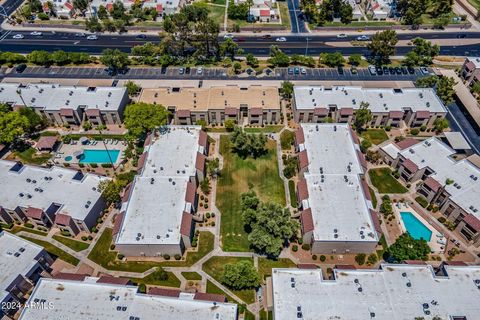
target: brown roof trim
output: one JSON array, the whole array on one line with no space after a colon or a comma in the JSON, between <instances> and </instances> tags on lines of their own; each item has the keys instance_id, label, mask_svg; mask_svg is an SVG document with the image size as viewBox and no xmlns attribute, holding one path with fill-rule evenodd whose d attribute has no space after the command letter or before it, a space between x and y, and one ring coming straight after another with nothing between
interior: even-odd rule
<instances>
[{"instance_id":1,"label":"brown roof trim","mask_svg":"<svg viewBox=\"0 0 480 320\"><path fill-rule=\"evenodd\" d=\"M342 116L349 115L347 116L353 115L354 111L353 108L341 108L340 111L340 115Z\"/></svg>"},{"instance_id":2,"label":"brown roof trim","mask_svg":"<svg viewBox=\"0 0 480 320\"><path fill-rule=\"evenodd\" d=\"M297 264L297 268L300 269L317 269L317 266L314 264L310 264L307 263L303 264Z\"/></svg>"},{"instance_id":3,"label":"brown roof trim","mask_svg":"<svg viewBox=\"0 0 480 320\"><path fill-rule=\"evenodd\" d=\"M191 235L192 225L192 218L193 220L192 214L185 212L183 212L182 217L180 229L180 233L181 235L189 237Z\"/></svg>"},{"instance_id":4,"label":"brown roof trim","mask_svg":"<svg viewBox=\"0 0 480 320\"><path fill-rule=\"evenodd\" d=\"M309 198L308 188L307 184L306 179L302 179L298 181L297 186L297 191L299 200L302 201Z\"/></svg>"},{"instance_id":5,"label":"brown roof trim","mask_svg":"<svg viewBox=\"0 0 480 320\"><path fill-rule=\"evenodd\" d=\"M443 261L442 264L452 266L469 266L466 262L462 261Z\"/></svg>"},{"instance_id":6,"label":"brown roof trim","mask_svg":"<svg viewBox=\"0 0 480 320\"><path fill-rule=\"evenodd\" d=\"M148 133L150 134L147 134L144 144L144 147L146 147L150 145L152 141L153 133Z\"/></svg>"},{"instance_id":7,"label":"brown roof trim","mask_svg":"<svg viewBox=\"0 0 480 320\"><path fill-rule=\"evenodd\" d=\"M420 260L404 260L403 262L404 264L415 265L426 265L428 264L424 261Z\"/></svg>"},{"instance_id":8,"label":"brown roof trim","mask_svg":"<svg viewBox=\"0 0 480 320\"><path fill-rule=\"evenodd\" d=\"M161 296L172 297L179 297L181 292L180 290L170 289L160 288L154 287L149 289L148 294Z\"/></svg>"},{"instance_id":9,"label":"brown roof trim","mask_svg":"<svg viewBox=\"0 0 480 320\"><path fill-rule=\"evenodd\" d=\"M52 149L55 145L57 142L57 137L55 136L43 136L42 138L41 136L35 146L38 149Z\"/></svg>"},{"instance_id":10,"label":"brown roof trim","mask_svg":"<svg viewBox=\"0 0 480 320\"><path fill-rule=\"evenodd\" d=\"M469 214L462 220L476 231L479 232L480 230L480 221L478 218L471 214Z\"/></svg>"},{"instance_id":11,"label":"brown roof trim","mask_svg":"<svg viewBox=\"0 0 480 320\"><path fill-rule=\"evenodd\" d=\"M62 280L69 280L80 281L84 281L84 279L88 276L85 274L79 274L69 273L65 273L59 272L61 273L58 273L53 276L53 279Z\"/></svg>"},{"instance_id":12,"label":"brown roof trim","mask_svg":"<svg viewBox=\"0 0 480 320\"><path fill-rule=\"evenodd\" d=\"M361 181L362 188L364 195L366 199L371 201L371 195L370 195L368 183L366 182L365 178L362 178Z\"/></svg>"},{"instance_id":13,"label":"brown roof trim","mask_svg":"<svg viewBox=\"0 0 480 320\"><path fill-rule=\"evenodd\" d=\"M192 115L191 114L190 110L179 110L176 112L176 116L179 118L188 118Z\"/></svg>"},{"instance_id":14,"label":"brown roof trim","mask_svg":"<svg viewBox=\"0 0 480 320\"><path fill-rule=\"evenodd\" d=\"M130 280L131 279L126 278L116 277L105 275L107 276L102 276L98 279L96 283L116 284L119 285L127 285L131 283Z\"/></svg>"},{"instance_id":15,"label":"brown roof trim","mask_svg":"<svg viewBox=\"0 0 480 320\"><path fill-rule=\"evenodd\" d=\"M379 218L378 217L378 213L375 211L371 209L369 210L370 214L374 227L377 232L377 233L382 233L382 231Z\"/></svg>"},{"instance_id":16,"label":"brown roof trim","mask_svg":"<svg viewBox=\"0 0 480 320\"><path fill-rule=\"evenodd\" d=\"M98 109L87 109L85 112L86 115L90 117L90 116L94 116L96 117L100 116L100 110Z\"/></svg>"},{"instance_id":17,"label":"brown roof trim","mask_svg":"<svg viewBox=\"0 0 480 320\"><path fill-rule=\"evenodd\" d=\"M357 150L356 149L357 156L361 165L364 168L362 169L367 169L367 162L365 156L361 151Z\"/></svg>"},{"instance_id":18,"label":"brown roof trim","mask_svg":"<svg viewBox=\"0 0 480 320\"><path fill-rule=\"evenodd\" d=\"M37 219L41 219L44 212L42 209L31 207L30 207L26 209L26 215L31 218Z\"/></svg>"},{"instance_id":19,"label":"brown roof trim","mask_svg":"<svg viewBox=\"0 0 480 320\"><path fill-rule=\"evenodd\" d=\"M140 157L138 162L137 169L139 171L141 171L143 168L145 164L148 154L148 153L146 150Z\"/></svg>"},{"instance_id":20,"label":"brown roof trim","mask_svg":"<svg viewBox=\"0 0 480 320\"><path fill-rule=\"evenodd\" d=\"M201 171L204 172L205 168L206 159L205 155L201 154L202 153L197 152L196 162L195 163L195 167L196 169Z\"/></svg>"},{"instance_id":21,"label":"brown roof trim","mask_svg":"<svg viewBox=\"0 0 480 320\"><path fill-rule=\"evenodd\" d=\"M59 213L59 214L56 215L55 220L55 224L63 226L69 226L71 221L71 217L68 215Z\"/></svg>"},{"instance_id":22,"label":"brown roof trim","mask_svg":"<svg viewBox=\"0 0 480 320\"><path fill-rule=\"evenodd\" d=\"M305 142L304 132L302 126L295 131L295 140L297 145L302 144Z\"/></svg>"},{"instance_id":23,"label":"brown roof trim","mask_svg":"<svg viewBox=\"0 0 480 320\"><path fill-rule=\"evenodd\" d=\"M326 108L314 108L314 115L319 116L327 116L329 112L330 111Z\"/></svg>"},{"instance_id":24,"label":"brown roof trim","mask_svg":"<svg viewBox=\"0 0 480 320\"><path fill-rule=\"evenodd\" d=\"M334 269L341 270L357 270L357 269L354 265L342 264L338 264L340 265L335 265Z\"/></svg>"},{"instance_id":25,"label":"brown roof trim","mask_svg":"<svg viewBox=\"0 0 480 320\"><path fill-rule=\"evenodd\" d=\"M261 108L251 108L250 111L250 115L257 116L263 115L263 109Z\"/></svg>"},{"instance_id":26,"label":"brown roof trim","mask_svg":"<svg viewBox=\"0 0 480 320\"><path fill-rule=\"evenodd\" d=\"M402 111L389 111L388 117L391 119L399 119L403 118L404 114L404 112Z\"/></svg>"},{"instance_id":27,"label":"brown roof trim","mask_svg":"<svg viewBox=\"0 0 480 320\"><path fill-rule=\"evenodd\" d=\"M409 148L414 145L418 144L420 142L417 140L412 138L408 138L401 141L395 143L400 150L403 150Z\"/></svg>"},{"instance_id":28,"label":"brown roof trim","mask_svg":"<svg viewBox=\"0 0 480 320\"><path fill-rule=\"evenodd\" d=\"M419 168L418 167L412 160L408 159L406 159L402 164L403 166L409 170L412 174L418 171Z\"/></svg>"},{"instance_id":29,"label":"brown roof trim","mask_svg":"<svg viewBox=\"0 0 480 320\"><path fill-rule=\"evenodd\" d=\"M192 205L195 204L196 192L196 186L193 182L189 181L187 184L187 187L185 197L185 201L192 204Z\"/></svg>"},{"instance_id":30,"label":"brown roof trim","mask_svg":"<svg viewBox=\"0 0 480 320\"><path fill-rule=\"evenodd\" d=\"M61 108L60 111L60 115L63 116L73 116L74 114L74 113L73 109L67 108Z\"/></svg>"},{"instance_id":31,"label":"brown roof trim","mask_svg":"<svg viewBox=\"0 0 480 320\"><path fill-rule=\"evenodd\" d=\"M195 292L194 300L196 300L209 301L222 303L227 301L225 296L219 294L205 293L197 292L196 294Z\"/></svg>"},{"instance_id":32,"label":"brown roof trim","mask_svg":"<svg viewBox=\"0 0 480 320\"><path fill-rule=\"evenodd\" d=\"M304 169L304 168L308 167L309 162L307 152L307 150L302 150L298 155L300 169Z\"/></svg>"},{"instance_id":33,"label":"brown roof trim","mask_svg":"<svg viewBox=\"0 0 480 320\"><path fill-rule=\"evenodd\" d=\"M131 182L123 189L121 198L122 202L127 202L129 198L130 194L132 190L133 182Z\"/></svg>"},{"instance_id":34,"label":"brown roof trim","mask_svg":"<svg viewBox=\"0 0 480 320\"><path fill-rule=\"evenodd\" d=\"M416 119L425 119L429 118L431 114L430 111L417 111L416 114Z\"/></svg>"},{"instance_id":35,"label":"brown roof trim","mask_svg":"<svg viewBox=\"0 0 480 320\"><path fill-rule=\"evenodd\" d=\"M237 116L237 108L231 107L226 107L225 110L225 115L232 116Z\"/></svg>"},{"instance_id":36,"label":"brown roof trim","mask_svg":"<svg viewBox=\"0 0 480 320\"><path fill-rule=\"evenodd\" d=\"M300 218L302 230L302 234L304 234L314 230L314 223L312 213L310 208L307 209L302 211L300 215Z\"/></svg>"},{"instance_id":37,"label":"brown roof trim","mask_svg":"<svg viewBox=\"0 0 480 320\"><path fill-rule=\"evenodd\" d=\"M358 145L360 144L360 141L355 131L349 126L349 128L350 134L354 143Z\"/></svg>"},{"instance_id":38,"label":"brown roof trim","mask_svg":"<svg viewBox=\"0 0 480 320\"><path fill-rule=\"evenodd\" d=\"M437 180L431 177L427 177L427 179L425 179L424 184L428 186L432 191L437 192L442 186Z\"/></svg>"},{"instance_id":39,"label":"brown roof trim","mask_svg":"<svg viewBox=\"0 0 480 320\"><path fill-rule=\"evenodd\" d=\"M112 235L114 236L118 234L120 230L125 214L125 211L123 211L121 212L115 216L115 220L113 229L112 230Z\"/></svg>"},{"instance_id":40,"label":"brown roof trim","mask_svg":"<svg viewBox=\"0 0 480 320\"><path fill-rule=\"evenodd\" d=\"M205 148L207 147L208 141L208 136L206 132L202 131L200 131L199 134L199 142L198 140L199 145L204 147Z\"/></svg>"}]
</instances>

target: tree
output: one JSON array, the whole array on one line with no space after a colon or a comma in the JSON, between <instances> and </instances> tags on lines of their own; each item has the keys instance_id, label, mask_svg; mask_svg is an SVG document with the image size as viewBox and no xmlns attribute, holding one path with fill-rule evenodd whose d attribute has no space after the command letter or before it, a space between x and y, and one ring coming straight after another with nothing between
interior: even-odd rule
<instances>
[{"instance_id":1,"label":"tree","mask_svg":"<svg viewBox=\"0 0 480 320\"><path fill-rule=\"evenodd\" d=\"M102 194L102 196L107 203L108 205L116 203L120 201L121 200L120 193L122 190L122 186L118 183L117 183L113 180L101 180L99 183L98 188Z\"/></svg>"},{"instance_id":2,"label":"tree","mask_svg":"<svg viewBox=\"0 0 480 320\"><path fill-rule=\"evenodd\" d=\"M360 148L362 153L366 153L371 146L372 146L372 142L371 141L367 139L363 139L360 145Z\"/></svg>"},{"instance_id":3,"label":"tree","mask_svg":"<svg viewBox=\"0 0 480 320\"><path fill-rule=\"evenodd\" d=\"M247 64L253 68L259 67L258 66L258 60L253 54L249 53L246 56L246 58Z\"/></svg>"},{"instance_id":4,"label":"tree","mask_svg":"<svg viewBox=\"0 0 480 320\"><path fill-rule=\"evenodd\" d=\"M441 15L437 17L434 21L434 26L432 26L436 29L442 29L450 23L451 19L449 14L444 14L446 15Z\"/></svg>"},{"instance_id":5,"label":"tree","mask_svg":"<svg viewBox=\"0 0 480 320\"><path fill-rule=\"evenodd\" d=\"M340 18L341 22L345 24L349 24L352 20L353 16L353 9L352 5L345 1L341 3L339 14L340 12Z\"/></svg>"},{"instance_id":6,"label":"tree","mask_svg":"<svg viewBox=\"0 0 480 320\"><path fill-rule=\"evenodd\" d=\"M415 83L417 87L426 88L434 88L438 81L438 77L434 75L430 75L432 76L428 76L420 78L417 79L416 83Z\"/></svg>"},{"instance_id":7,"label":"tree","mask_svg":"<svg viewBox=\"0 0 480 320\"><path fill-rule=\"evenodd\" d=\"M288 99L292 97L294 88L294 84L288 81L283 81L281 85L280 92L281 93L283 97Z\"/></svg>"},{"instance_id":8,"label":"tree","mask_svg":"<svg viewBox=\"0 0 480 320\"><path fill-rule=\"evenodd\" d=\"M136 95L137 94L141 91L142 87L138 85L133 81L130 80L126 82L125 86L127 89L129 95L132 96Z\"/></svg>"},{"instance_id":9,"label":"tree","mask_svg":"<svg viewBox=\"0 0 480 320\"><path fill-rule=\"evenodd\" d=\"M88 7L88 0L73 0L72 2L74 9L79 11L83 15L87 9Z\"/></svg>"},{"instance_id":10,"label":"tree","mask_svg":"<svg viewBox=\"0 0 480 320\"><path fill-rule=\"evenodd\" d=\"M140 102L136 102L127 106L125 112L125 117L124 122L126 127L129 131L128 134L134 137L138 137L146 132L158 127L167 123L167 119L170 113L161 105L157 105Z\"/></svg>"},{"instance_id":11,"label":"tree","mask_svg":"<svg viewBox=\"0 0 480 320\"><path fill-rule=\"evenodd\" d=\"M219 158L215 158L211 160L208 160L207 163L207 171L209 176L215 179L216 177L220 175L219 160Z\"/></svg>"},{"instance_id":12,"label":"tree","mask_svg":"<svg viewBox=\"0 0 480 320\"><path fill-rule=\"evenodd\" d=\"M227 56L227 55L233 60L235 60L235 56L238 51L240 50L237 43L232 40L231 38L227 38L225 41L220 44L220 54L223 56Z\"/></svg>"},{"instance_id":13,"label":"tree","mask_svg":"<svg viewBox=\"0 0 480 320\"><path fill-rule=\"evenodd\" d=\"M454 78L444 76L444 77L439 78L439 79L436 85L436 92L445 105L448 105L454 102L454 97L453 99L455 92L454 87L456 84Z\"/></svg>"},{"instance_id":14,"label":"tree","mask_svg":"<svg viewBox=\"0 0 480 320\"><path fill-rule=\"evenodd\" d=\"M235 121L231 119L228 119L224 121L225 129L230 132L234 130L235 126Z\"/></svg>"},{"instance_id":15,"label":"tree","mask_svg":"<svg viewBox=\"0 0 480 320\"><path fill-rule=\"evenodd\" d=\"M389 57L395 53L395 45L397 44L398 40L396 32L393 30L386 30L384 31L378 32L372 37L371 42L366 46L370 51L372 56L380 63L385 63L389 62Z\"/></svg>"},{"instance_id":16,"label":"tree","mask_svg":"<svg viewBox=\"0 0 480 320\"><path fill-rule=\"evenodd\" d=\"M235 153L242 157L246 157L250 156L256 158L266 153L266 149L265 145L267 141L266 135L260 134L248 134L243 131L240 127L235 127L231 137L232 146Z\"/></svg>"},{"instance_id":17,"label":"tree","mask_svg":"<svg viewBox=\"0 0 480 320\"><path fill-rule=\"evenodd\" d=\"M373 253L369 255L367 259L367 264L369 265L373 265L378 261L378 257L376 253Z\"/></svg>"},{"instance_id":18,"label":"tree","mask_svg":"<svg viewBox=\"0 0 480 320\"><path fill-rule=\"evenodd\" d=\"M434 125L435 130L437 133L441 133L442 132L449 127L449 121L445 118L439 118L435 120Z\"/></svg>"},{"instance_id":19,"label":"tree","mask_svg":"<svg viewBox=\"0 0 480 320\"><path fill-rule=\"evenodd\" d=\"M28 131L30 124L27 117L23 116L17 111L13 111L9 112L0 112L0 143L5 144L14 142L17 138L21 136Z\"/></svg>"},{"instance_id":20,"label":"tree","mask_svg":"<svg viewBox=\"0 0 480 320\"><path fill-rule=\"evenodd\" d=\"M233 68L235 73L240 73L242 67L240 62L236 61L233 64Z\"/></svg>"},{"instance_id":21,"label":"tree","mask_svg":"<svg viewBox=\"0 0 480 320\"><path fill-rule=\"evenodd\" d=\"M409 235L408 233L404 233L396 240L394 244L389 247L386 252L387 261L395 263L401 263L406 260L426 260L431 250L427 243L425 239L416 240Z\"/></svg>"},{"instance_id":22,"label":"tree","mask_svg":"<svg viewBox=\"0 0 480 320\"><path fill-rule=\"evenodd\" d=\"M338 52L332 53L321 53L320 55L319 62L326 65L330 67L338 67L342 66L345 62L345 60L342 54L343 53L336 51Z\"/></svg>"},{"instance_id":23,"label":"tree","mask_svg":"<svg viewBox=\"0 0 480 320\"><path fill-rule=\"evenodd\" d=\"M415 47L409 52L408 52L404 61L404 64L409 66L430 65L433 63L433 59L438 55L440 51L440 47L437 45L432 45L432 43L422 38L417 37L411 42Z\"/></svg>"},{"instance_id":24,"label":"tree","mask_svg":"<svg viewBox=\"0 0 480 320\"><path fill-rule=\"evenodd\" d=\"M361 102L360 107L356 112L355 114L355 118L354 122L357 129L358 130L362 130L366 124L372 120L372 116L371 112L369 108L369 104L365 102Z\"/></svg>"},{"instance_id":25,"label":"tree","mask_svg":"<svg viewBox=\"0 0 480 320\"><path fill-rule=\"evenodd\" d=\"M476 81L471 87L472 92L477 93L475 94L480 94L480 81Z\"/></svg>"},{"instance_id":26,"label":"tree","mask_svg":"<svg viewBox=\"0 0 480 320\"><path fill-rule=\"evenodd\" d=\"M279 46L272 45L270 48L270 58L267 60L270 65L280 67L285 67L289 65L290 61L290 60L289 56L281 51L278 47Z\"/></svg>"},{"instance_id":27,"label":"tree","mask_svg":"<svg viewBox=\"0 0 480 320\"><path fill-rule=\"evenodd\" d=\"M105 7L106 6L100 5L98 9L97 16L98 18L102 20L107 19L108 19L108 12Z\"/></svg>"},{"instance_id":28,"label":"tree","mask_svg":"<svg viewBox=\"0 0 480 320\"><path fill-rule=\"evenodd\" d=\"M366 254L364 253L360 253L355 256L355 261L356 261L359 266L360 264L360 266L365 264L366 256Z\"/></svg>"},{"instance_id":29,"label":"tree","mask_svg":"<svg viewBox=\"0 0 480 320\"><path fill-rule=\"evenodd\" d=\"M435 0L434 10L432 10L432 15L435 17L444 16L448 16L452 12L453 0L437 0L436 2Z\"/></svg>"},{"instance_id":30,"label":"tree","mask_svg":"<svg viewBox=\"0 0 480 320\"><path fill-rule=\"evenodd\" d=\"M350 54L348 61L350 65L356 66L360 65L362 58L361 54L352 54L351 56Z\"/></svg>"},{"instance_id":31,"label":"tree","mask_svg":"<svg viewBox=\"0 0 480 320\"><path fill-rule=\"evenodd\" d=\"M227 12L228 18L235 20L247 20L249 11L249 4L245 2L241 3L235 4L233 0L229 0L228 10Z\"/></svg>"},{"instance_id":32,"label":"tree","mask_svg":"<svg viewBox=\"0 0 480 320\"><path fill-rule=\"evenodd\" d=\"M93 16L91 17L86 19L85 23L86 25L86 29L92 32L99 32L103 31L103 28L100 22L97 17Z\"/></svg>"},{"instance_id":33,"label":"tree","mask_svg":"<svg viewBox=\"0 0 480 320\"><path fill-rule=\"evenodd\" d=\"M28 54L27 57L28 62L38 65L47 66L51 64L52 63L51 56L47 51L41 50L35 50Z\"/></svg>"},{"instance_id":34,"label":"tree","mask_svg":"<svg viewBox=\"0 0 480 320\"><path fill-rule=\"evenodd\" d=\"M256 269L253 264L248 261L243 260L236 263L230 264L225 265L221 280L223 284L235 290L251 289L259 286L260 282L258 273Z\"/></svg>"},{"instance_id":35,"label":"tree","mask_svg":"<svg viewBox=\"0 0 480 320\"><path fill-rule=\"evenodd\" d=\"M202 119L198 119L196 122L196 125L200 125L203 131L204 130L205 130L207 126L207 124L206 120Z\"/></svg>"},{"instance_id":36,"label":"tree","mask_svg":"<svg viewBox=\"0 0 480 320\"><path fill-rule=\"evenodd\" d=\"M52 53L50 57L51 61L52 62L60 66L70 63L70 59L69 54L62 50L57 50Z\"/></svg>"},{"instance_id":37,"label":"tree","mask_svg":"<svg viewBox=\"0 0 480 320\"><path fill-rule=\"evenodd\" d=\"M47 125L47 120L39 115L33 108L26 106L19 109L18 112L20 115L26 117L28 121L28 127L25 128L26 133L32 133L36 131L38 129Z\"/></svg>"},{"instance_id":38,"label":"tree","mask_svg":"<svg viewBox=\"0 0 480 320\"><path fill-rule=\"evenodd\" d=\"M210 182L208 178L209 177L205 177L200 183L200 188L204 194L209 195L211 190Z\"/></svg>"},{"instance_id":39,"label":"tree","mask_svg":"<svg viewBox=\"0 0 480 320\"><path fill-rule=\"evenodd\" d=\"M100 60L104 65L114 70L122 70L126 68L128 66L129 62L128 54L120 51L121 50L115 49L111 49L109 48L102 51L102 56L101 54Z\"/></svg>"}]
</instances>

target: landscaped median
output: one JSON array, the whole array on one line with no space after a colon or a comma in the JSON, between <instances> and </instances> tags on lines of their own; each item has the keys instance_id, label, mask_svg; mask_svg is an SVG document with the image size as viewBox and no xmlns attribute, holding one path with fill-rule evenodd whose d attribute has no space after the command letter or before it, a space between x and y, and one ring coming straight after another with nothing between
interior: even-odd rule
<instances>
[{"instance_id":1,"label":"landscaped median","mask_svg":"<svg viewBox=\"0 0 480 320\"><path fill-rule=\"evenodd\" d=\"M401 183L397 181L393 175L391 169L387 168L375 168L368 171L371 182L376 189L377 189L379 193L384 194L398 194L405 193L409 190L404 187Z\"/></svg>"}]
</instances>

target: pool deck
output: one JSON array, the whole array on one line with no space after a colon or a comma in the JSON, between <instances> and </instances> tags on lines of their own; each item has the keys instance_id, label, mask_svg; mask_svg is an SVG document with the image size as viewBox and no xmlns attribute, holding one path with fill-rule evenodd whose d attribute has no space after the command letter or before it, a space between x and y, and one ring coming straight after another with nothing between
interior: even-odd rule
<instances>
[{"instance_id":1,"label":"pool deck","mask_svg":"<svg viewBox=\"0 0 480 320\"><path fill-rule=\"evenodd\" d=\"M83 145L78 141L76 145L68 144L62 144L55 156L54 160L59 163L64 163L64 162L72 164L76 164L80 161L77 158L73 157L73 159L69 161L64 160L66 156L72 156L74 152L81 150L101 150L105 151L105 147L102 141L97 141L97 143L93 145L91 144ZM115 163L116 166L121 162L124 150L128 147L121 142L123 141L118 141L118 143L112 143L112 140L110 139L109 143L106 144L108 150L119 150L120 152ZM85 165L89 165L86 162Z\"/></svg>"},{"instance_id":2,"label":"pool deck","mask_svg":"<svg viewBox=\"0 0 480 320\"><path fill-rule=\"evenodd\" d=\"M409 212L415 217L426 227L432 232L431 240L428 243L434 254L435 253L444 253L447 241L447 238L444 236L439 236L443 234L434 227L420 215L412 208L408 204L398 202L393 204L393 209L399 225L403 232L407 232L406 228L401 217L400 212ZM441 245L438 241L446 243Z\"/></svg>"}]
</instances>

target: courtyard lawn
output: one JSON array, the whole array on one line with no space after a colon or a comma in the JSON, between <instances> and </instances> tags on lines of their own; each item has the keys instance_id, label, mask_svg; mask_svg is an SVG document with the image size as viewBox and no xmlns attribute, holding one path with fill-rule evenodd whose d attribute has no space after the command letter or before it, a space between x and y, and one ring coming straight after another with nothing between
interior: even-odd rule
<instances>
[{"instance_id":1,"label":"courtyard lawn","mask_svg":"<svg viewBox=\"0 0 480 320\"><path fill-rule=\"evenodd\" d=\"M224 251L249 251L249 244L241 217L240 204L240 195L249 190L249 185L255 191L262 201L269 201L285 205L285 196L284 185L278 174L278 167L275 141L269 140L267 144L268 154L256 159L248 158L244 159L231 152L231 144L229 135L222 135L220 141L220 152L224 159L224 163L222 171L217 183L217 195L216 204L221 213L221 232L223 248Z\"/></svg>"},{"instance_id":2,"label":"courtyard lawn","mask_svg":"<svg viewBox=\"0 0 480 320\"><path fill-rule=\"evenodd\" d=\"M36 155L37 150L31 147L21 152L15 152L14 154L22 160L22 162L29 164L33 164L40 165L46 163L52 156L52 154L48 153L41 153L40 155Z\"/></svg>"},{"instance_id":3,"label":"courtyard lawn","mask_svg":"<svg viewBox=\"0 0 480 320\"><path fill-rule=\"evenodd\" d=\"M20 236L23 238L27 240L37 244L45 248L46 251L50 254L56 256L60 259L75 266L78 265L79 261L78 259L57 247L53 245L46 241L36 239L24 236Z\"/></svg>"},{"instance_id":4,"label":"courtyard lawn","mask_svg":"<svg viewBox=\"0 0 480 320\"><path fill-rule=\"evenodd\" d=\"M202 277L199 273L195 272L181 272L182 276L187 280L191 280L195 281L203 279L202 278Z\"/></svg>"},{"instance_id":5,"label":"courtyard lawn","mask_svg":"<svg viewBox=\"0 0 480 320\"><path fill-rule=\"evenodd\" d=\"M376 208L377 206L377 199L375 193L375 192L370 186L368 187L370 196L371 196L372 202L373 207Z\"/></svg>"},{"instance_id":6,"label":"courtyard lawn","mask_svg":"<svg viewBox=\"0 0 480 320\"><path fill-rule=\"evenodd\" d=\"M288 182L290 198L291 206L295 208L299 207L298 206L297 198L296 193L295 183L293 180L289 180Z\"/></svg>"},{"instance_id":7,"label":"courtyard lawn","mask_svg":"<svg viewBox=\"0 0 480 320\"><path fill-rule=\"evenodd\" d=\"M224 22L224 19L226 8L225 6L215 5L208 5L209 13L209 17L214 21L220 25L223 26ZM226 0L222 0L224 1Z\"/></svg>"},{"instance_id":8,"label":"courtyard lawn","mask_svg":"<svg viewBox=\"0 0 480 320\"><path fill-rule=\"evenodd\" d=\"M260 278L262 280L272 275L272 268L296 268L296 264L294 262L287 258L279 258L276 260L269 259L265 258L259 258L258 262L258 266Z\"/></svg>"},{"instance_id":9,"label":"courtyard lawn","mask_svg":"<svg viewBox=\"0 0 480 320\"><path fill-rule=\"evenodd\" d=\"M221 277L222 277L225 265L235 263L241 261L250 261L253 265L253 261L251 258L243 257L225 257L215 256L207 260L203 265L203 270L212 277L221 283ZM230 289L232 292L246 303L249 304L255 302L255 293L253 289L239 290L234 290Z\"/></svg>"},{"instance_id":10,"label":"courtyard lawn","mask_svg":"<svg viewBox=\"0 0 480 320\"><path fill-rule=\"evenodd\" d=\"M480 10L480 0L468 0L469 3L476 8Z\"/></svg>"},{"instance_id":11,"label":"courtyard lawn","mask_svg":"<svg viewBox=\"0 0 480 320\"><path fill-rule=\"evenodd\" d=\"M295 137L295 133L291 131L287 130L285 130L281 133L280 138L282 150L290 150L292 146L294 143Z\"/></svg>"},{"instance_id":12,"label":"courtyard lawn","mask_svg":"<svg viewBox=\"0 0 480 320\"><path fill-rule=\"evenodd\" d=\"M14 225L10 231L10 232L15 234L20 232L23 231L35 234L42 236L46 236L47 234L47 233L42 231L20 226Z\"/></svg>"},{"instance_id":13,"label":"courtyard lawn","mask_svg":"<svg viewBox=\"0 0 480 320\"><path fill-rule=\"evenodd\" d=\"M147 285L160 286L174 287L176 288L180 287L181 283L181 282L172 272L168 272L164 271L167 275L167 279L165 280L161 280L160 278L160 274L163 271L158 270L154 272L143 278L131 278L131 281L138 284L143 284Z\"/></svg>"},{"instance_id":14,"label":"courtyard lawn","mask_svg":"<svg viewBox=\"0 0 480 320\"><path fill-rule=\"evenodd\" d=\"M244 131L248 133L276 133L280 131L283 127L283 125L267 125L263 127L248 127L244 128Z\"/></svg>"},{"instance_id":15,"label":"courtyard lawn","mask_svg":"<svg viewBox=\"0 0 480 320\"><path fill-rule=\"evenodd\" d=\"M368 171L370 179L372 183L377 189L379 193L393 194L406 193L408 190L392 176L390 168L378 168L376 169L371 169Z\"/></svg>"},{"instance_id":16,"label":"courtyard lawn","mask_svg":"<svg viewBox=\"0 0 480 320\"><path fill-rule=\"evenodd\" d=\"M89 246L89 244L87 243L71 239L57 235L54 235L52 238L68 247L77 252L82 251L88 248Z\"/></svg>"},{"instance_id":17,"label":"courtyard lawn","mask_svg":"<svg viewBox=\"0 0 480 320\"><path fill-rule=\"evenodd\" d=\"M387 140L388 140L388 136L385 131L386 130L380 129L367 129L361 133L361 137L368 140L377 145Z\"/></svg>"},{"instance_id":18,"label":"courtyard lawn","mask_svg":"<svg viewBox=\"0 0 480 320\"><path fill-rule=\"evenodd\" d=\"M186 260L182 261L174 261L176 260L162 262L142 261L134 261L124 262L116 259L118 252L114 251L110 251L110 246L112 242L112 229L106 228L102 235L101 235L93 249L89 254L88 258L107 269L112 270L134 272L143 272L152 268L161 266L162 267L172 266L177 267L186 267L192 265L208 253L213 250L214 240L214 235L210 232L206 231L200 232L198 246L198 250L194 252L188 252Z\"/></svg>"}]
</instances>

